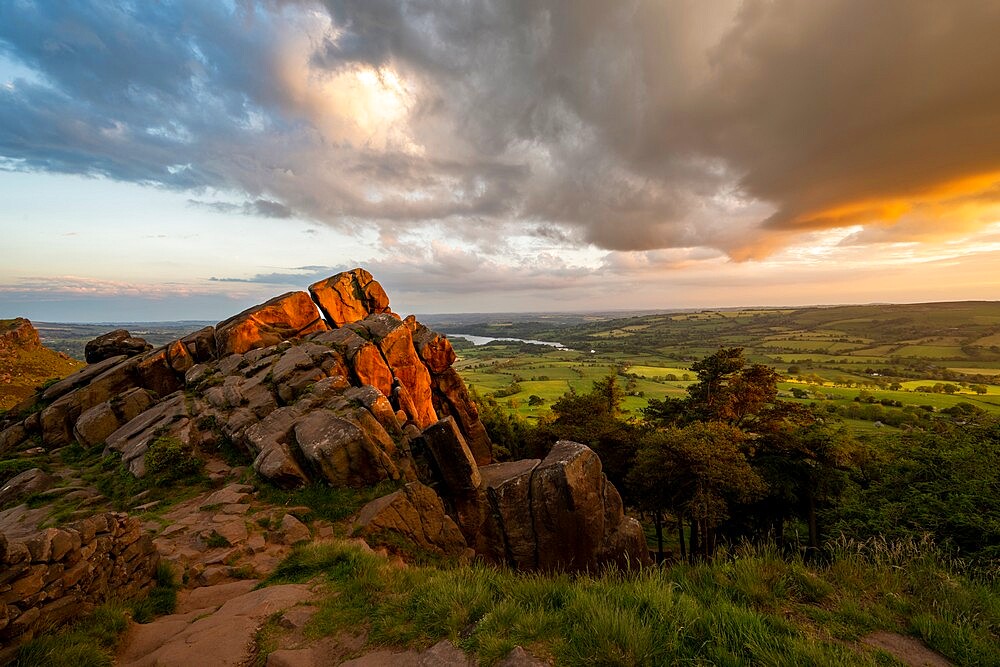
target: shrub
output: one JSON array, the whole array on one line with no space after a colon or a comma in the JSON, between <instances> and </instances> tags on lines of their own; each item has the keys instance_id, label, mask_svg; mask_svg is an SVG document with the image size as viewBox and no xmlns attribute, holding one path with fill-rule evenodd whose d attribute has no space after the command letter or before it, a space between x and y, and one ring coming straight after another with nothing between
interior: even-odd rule
<instances>
[{"instance_id":1,"label":"shrub","mask_svg":"<svg viewBox=\"0 0 1000 667\"><path fill-rule=\"evenodd\" d=\"M152 442L145 456L146 471L150 478L156 484L161 484L192 476L198 474L203 466L202 462L194 453L192 447L175 438L167 436L159 436Z\"/></svg>"}]
</instances>

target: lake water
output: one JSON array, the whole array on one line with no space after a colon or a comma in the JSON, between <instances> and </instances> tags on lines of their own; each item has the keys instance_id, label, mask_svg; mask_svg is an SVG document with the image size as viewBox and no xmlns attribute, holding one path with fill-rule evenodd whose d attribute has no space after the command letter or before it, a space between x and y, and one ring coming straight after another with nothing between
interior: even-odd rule
<instances>
[{"instance_id":1,"label":"lake water","mask_svg":"<svg viewBox=\"0 0 1000 667\"><path fill-rule=\"evenodd\" d=\"M569 349L560 343L556 342L514 338L508 337L492 337L455 333L448 333L447 337L461 338L467 340L477 346L483 345L493 341L511 341L550 346L559 349Z\"/></svg>"}]
</instances>

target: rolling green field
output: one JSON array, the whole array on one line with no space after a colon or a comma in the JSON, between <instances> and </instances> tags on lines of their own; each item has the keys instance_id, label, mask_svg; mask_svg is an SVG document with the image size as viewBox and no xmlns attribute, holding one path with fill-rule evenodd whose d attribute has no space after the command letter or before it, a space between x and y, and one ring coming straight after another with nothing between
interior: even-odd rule
<instances>
[{"instance_id":1,"label":"rolling green field","mask_svg":"<svg viewBox=\"0 0 1000 667\"><path fill-rule=\"evenodd\" d=\"M897 423L900 411L935 413L965 404L1000 415L1000 302L965 302L957 303L735 310L653 314L626 318L535 320L526 317L482 316L482 322L435 320L431 325L447 333L518 337L558 342L569 348L564 350L499 340L479 347L453 336L459 355L458 371L479 394L490 394L511 411L535 421L549 412L549 406L567 391L587 392L595 380L616 373L627 395L624 407L634 415L652 398L681 395L694 377L689 364L724 346L744 346L748 360L774 366L785 378L779 385L782 398L806 403L839 415L857 432L886 426L880 416ZM878 405L859 418L859 405Z\"/></svg>"}]
</instances>

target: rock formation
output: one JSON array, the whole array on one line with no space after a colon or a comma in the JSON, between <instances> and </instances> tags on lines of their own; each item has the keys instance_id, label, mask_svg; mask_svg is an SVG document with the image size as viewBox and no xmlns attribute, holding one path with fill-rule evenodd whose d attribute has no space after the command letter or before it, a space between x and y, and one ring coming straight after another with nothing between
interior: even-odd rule
<instances>
[{"instance_id":1,"label":"rock formation","mask_svg":"<svg viewBox=\"0 0 1000 667\"><path fill-rule=\"evenodd\" d=\"M89 364L97 363L106 359L122 355L129 357L144 353L152 349L152 345L148 344L145 339L134 337L125 329L118 329L99 336L87 343L85 347L85 359Z\"/></svg>"},{"instance_id":2,"label":"rock formation","mask_svg":"<svg viewBox=\"0 0 1000 667\"><path fill-rule=\"evenodd\" d=\"M40 347L41 343L38 333L29 320L20 317L12 320L0 320L0 350L7 350L15 348L32 349Z\"/></svg>"},{"instance_id":3,"label":"rock formation","mask_svg":"<svg viewBox=\"0 0 1000 667\"><path fill-rule=\"evenodd\" d=\"M48 348L44 346L38 332L29 320L22 318L0 319L0 410L7 410L30 398L35 392L37 387L53 378L68 375L82 367L82 362L72 359L65 354Z\"/></svg>"},{"instance_id":4,"label":"rock formation","mask_svg":"<svg viewBox=\"0 0 1000 667\"><path fill-rule=\"evenodd\" d=\"M119 513L105 513L57 528L47 528L23 540L9 539L0 532L0 578L3 582L0 592L0 665L14 658L18 644L55 625L90 612L98 605L113 597L125 597L152 589L159 557L148 534L142 532L139 520Z\"/></svg>"},{"instance_id":5,"label":"rock formation","mask_svg":"<svg viewBox=\"0 0 1000 667\"><path fill-rule=\"evenodd\" d=\"M389 307L389 298L381 286L368 271L358 268L315 283L309 287L309 291L327 322L336 327L361 320L372 314L393 314Z\"/></svg>"},{"instance_id":6,"label":"rock formation","mask_svg":"<svg viewBox=\"0 0 1000 667\"><path fill-rule=\"evenodd\" d=\"M334 486L362 487L393 480L402 489L362 510L358 530L374 538L392 533L427 550L453 554L472 549L480 556L517 567L557 570L592 569L607 563L640 562L646 553L638 523L624 517L618 493L602 473L598 456L582 445L560 442L545 460L494 464L491 443L465 385L452 366L456 356L448 340L410 317L402 320L390 310L387 294L366 270L354 269L315 284L306 292L290 292L159 348L137 353L120 331L95 349L117 352L52 385L31 399L31 409L14 409L0 421L0 453L34 438L50 449L73 442L118 453L127 469L137 476L145 475L147 453L163 439L178 442L188 451L214 451L224 441L250 455L256 473L285 488L318 481Z\"/></svg>"},{"instance_id":7,"label":"rock formation","mask_svg":"<svg viewBox=\"0 0 1000 667\"><path fill-rule=\"evenodd\" d=\"M277 297L243 312L216 325L215 332L217 351L220 356L231 354L241 354L253 349L274 345L282 341L299 337L308 333L329 329L318 314L316 306L305 292L292 292Z\"/></svg>"}]
</instances>

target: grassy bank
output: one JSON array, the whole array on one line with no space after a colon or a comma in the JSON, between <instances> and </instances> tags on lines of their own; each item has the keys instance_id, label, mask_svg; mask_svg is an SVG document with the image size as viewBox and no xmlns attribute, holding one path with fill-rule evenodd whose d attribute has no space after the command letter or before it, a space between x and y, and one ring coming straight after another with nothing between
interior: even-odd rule
<instances>
[{"instance_id":1,"label":"grassy bank","mask_svg":"<svg viewBox=\"0 0 1000 667\"><path fill-rule=\"evenodd\" d=\"M315 544L297 549L272 576L272 583L323 578L327 583L320 610L306 630L314 638L367 627L369 645L425 646L447 637L487 665L497 662L518 644L563 665L762 664L775 665L895 665L890 657L857 641L869 632L884 630L915 636L959 665L1000 665L1000 591L996 579L970 578L927 543L842 542L833 548L830 561L821 565L809 565L796 558L786 559L771 547L742 547L712 563L578 577L523 574L487 566L400 568L347 542Z\"/></svg>"}]
</instances>

